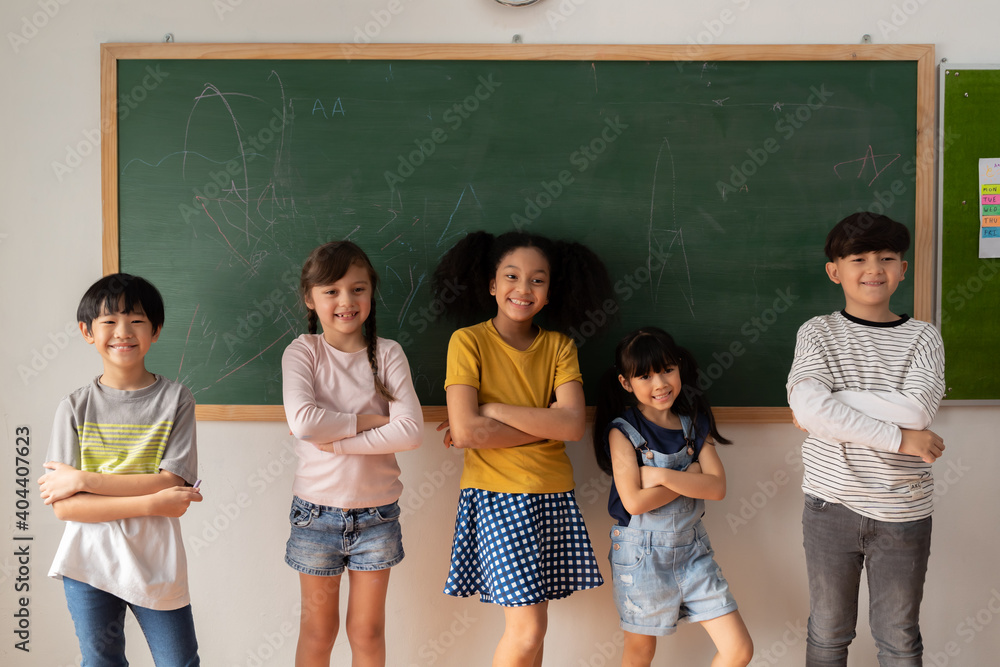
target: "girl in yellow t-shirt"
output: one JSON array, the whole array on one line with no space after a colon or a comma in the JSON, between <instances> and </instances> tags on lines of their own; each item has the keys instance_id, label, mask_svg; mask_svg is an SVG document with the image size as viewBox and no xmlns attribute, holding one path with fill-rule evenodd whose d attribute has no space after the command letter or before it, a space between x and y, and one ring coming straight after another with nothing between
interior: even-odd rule
<instances>
[{"instance_id":1,"label":"girl in yellow t-shirt","mask_svg":"<svg viewBox=\"0 0 1000 667\"><path fill-rule=\"evenodd\" d=\"M585 329L591 336L617 309L605 266L595 254L579 243L559 242L517 231L497 236L477 231L458 242L442 259L434 275L434 292L449 315L466 322L494 311L492 319L455 331L449 344L446 383L448 420L438 428L445 431L444 444L466 449L450 570L444 593L464 597L478 593L482 601L502 605L507 626L494 655L493 665L541 666L548 602L603 583L574 493L572 467L563 442L581 440L585 427L585 403L575 343L568 335L540 328L533 319L544 308L553 327L567 331Z\"/></svg>"}]
</instances>

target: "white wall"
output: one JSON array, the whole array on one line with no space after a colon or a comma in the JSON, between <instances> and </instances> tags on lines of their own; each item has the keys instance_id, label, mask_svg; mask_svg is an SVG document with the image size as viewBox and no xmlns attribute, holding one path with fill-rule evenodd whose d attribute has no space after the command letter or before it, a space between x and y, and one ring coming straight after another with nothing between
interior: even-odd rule
<instances>
[{"instance_id":1,"label":"white wall","mask_svg":"<svg viewBox=\"0 0 1000 667\"><path fill-rule=\"evenodd\" d=\"M0 400L4 448L0 493L0 663L51 667L78 664L78 651L60 585L45 577L62 528L33 492L29 531L15 529L14 428L30 426L32 480L40 476L53 410L60 397L99 372L98 357L76 336L66 337L81 291L101 274L100 152L88 140L99 127L99 43L157 41L170 31L181 42L348 42L368 23L381 42L510 42L515 32L531 43L858 43L866 32L878 43L933 43L951 63L1000 61L995 49L1000 3L933 0L850 0L825 4L792 0L711 0L699 4L650 0L543 0L534 7L511 9L490 0L401 0L403 10L383 27L371 22L395 0L269 2L265 0L188 0L160 1L5 0L0 8L4 37L1 54L4 217L0 221L0 272L3 288ZM282 424L202 422L199 433L205 501L184 517L194 606L204 665L219 667L292 664L296 631L297 576L282 563L291 473L287 431ZM802 665L808 605L800 534L799 433L788 425L725 425L724 432L738 443L722 452L731 479L728 498L709 505L707 525L757 646L754 665ZM933 551L923 610L926 664L977 667L995 664L1000 653L1000 539L997 534L998 408L945 407L935 425L949 449L937 466L938 492ZM403 521L408 558L393 571L388 603L389 665L486 665L503 626L499 608L440 594L447 569L460 457L443 448L431 425L422 449L399 456L407 489L402 504L414 508ZM618 663L617 622L608 586L551 604L546 666L598 666ZM605 485L585 446L573 449L578 492L602 565L608 548ZM712 648L701 629L684 627L676 637L662 640L656 664L707 665ZM20 568L13 550L30 544L30 654L15 649ZM862 617L851 666L875 666L874 649ZM129 628L131 661L139 667L153 664L135 627ZM71 149L85 155L69 172L57 175L52 163L65 163ZM344 637L335 650L335 664L348 664ZM17 369L34 363L38 374L22 378ZM34 536L31 542L14 542L14 534Z\"/></svg>"}]
</instances>

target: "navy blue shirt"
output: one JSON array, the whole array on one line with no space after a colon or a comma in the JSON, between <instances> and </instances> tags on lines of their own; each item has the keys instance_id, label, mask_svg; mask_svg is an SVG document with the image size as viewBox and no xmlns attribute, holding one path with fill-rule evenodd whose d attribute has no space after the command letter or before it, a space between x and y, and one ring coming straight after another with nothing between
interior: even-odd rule
<instances>
[{"instance_id":1,"label":"navy blue shirt","mask_svg":"<svg viewBox=\"0 0 1000 667\"><path fill-rule=\"evenodd\" d=\"M638 409L630 407L620 416L634 427L646 441L648 449L665 454L674 454L686 447L683 429L668 429L655 424L646 419ZM608 505L609 514L616 520L618 525L625 526L629 524L631 516L624 507L612 476ZM700 415L695 430L695 459L696 461L708 433L708 418ZM604 436L604 447L610 457L609 431L615 426L610 426ZM637 464L642 465L638 450L636 456Z\"/></svg>"}]
</instances>

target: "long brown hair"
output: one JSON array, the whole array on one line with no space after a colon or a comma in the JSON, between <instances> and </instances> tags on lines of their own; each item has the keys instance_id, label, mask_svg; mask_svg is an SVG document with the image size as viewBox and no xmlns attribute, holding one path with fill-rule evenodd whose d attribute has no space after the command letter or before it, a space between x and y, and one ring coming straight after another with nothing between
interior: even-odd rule
<instances>
[{"instance_id":1,"label":"long brown hair","mask_svg":"<svg viewBox=\"0 0 1000 667\"><path fill-rule=\"evenodd\" d=\"M367 270L372 287L370 314L364 323L364 335L367 345L367 354L377 393L388 401L395 401L394 397L379 376L377 351L376 308L376 296L378 284L378 276L368 257L360 247L349 241L332 241L314 249L303 265L300 278L300 292L304 302L314 286L331 284L342 278L351 266L358 266ZM311 334L318 333L318 316L315 310L308 307L308 329Z\"/></svg>"}]
</instances>

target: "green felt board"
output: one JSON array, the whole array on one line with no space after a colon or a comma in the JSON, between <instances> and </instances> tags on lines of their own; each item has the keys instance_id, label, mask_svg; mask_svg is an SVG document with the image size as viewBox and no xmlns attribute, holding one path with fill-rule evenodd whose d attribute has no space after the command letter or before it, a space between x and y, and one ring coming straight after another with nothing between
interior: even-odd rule
<instances>
[{"instance_id":1,"label":"green felt board","mask_svg":"<svg viewBox=\"0 0 1000 667\"><path fill-rule=\"evenodd\" d=\"M615 340L638 325L661 325L693 350L705 373L703 387L717 406L782 406L797 328L806 318L842 308L842 292L824 275L822 247L827 230L846 214L875 207L914 227L917 63L886 61L739 62L413 61L121 60L118 64L118 149L120 269L150 278L167 300L167 325L150 355L150 368L188 384L201 404L281 404L281 352L307 325L295 292L300 263L315 245L347 236L366 249L382 279L378 300L379 334L403 342L423 404L442 405L446 347L453 324L439 318L427 284L439 257L463 234L480 228L502 233L518 222L531 232L586 242L606 261L622 309L612 334L588 338L589 323L580 322L581 356L589 405L600 370L610 363ZM904 281L892 305L901 312L913 312L913 283Z\"/></svg>"},{"instance_id":2,"label":"green felt board","mask_svg":"<svg viewBox=\"0 0 1000 667\"><path fill-rule=\"evenodd\" d=\"M941 331L946 353L947 400L1000 400L1000 374L994 361L1000 322L1000 259L979 259L979 158L1000 158L1000 69L949 69L943 80L944 111L942 121L943 133L941 203L942 214L941 265Z\"/></svg>"}]
</instances>

